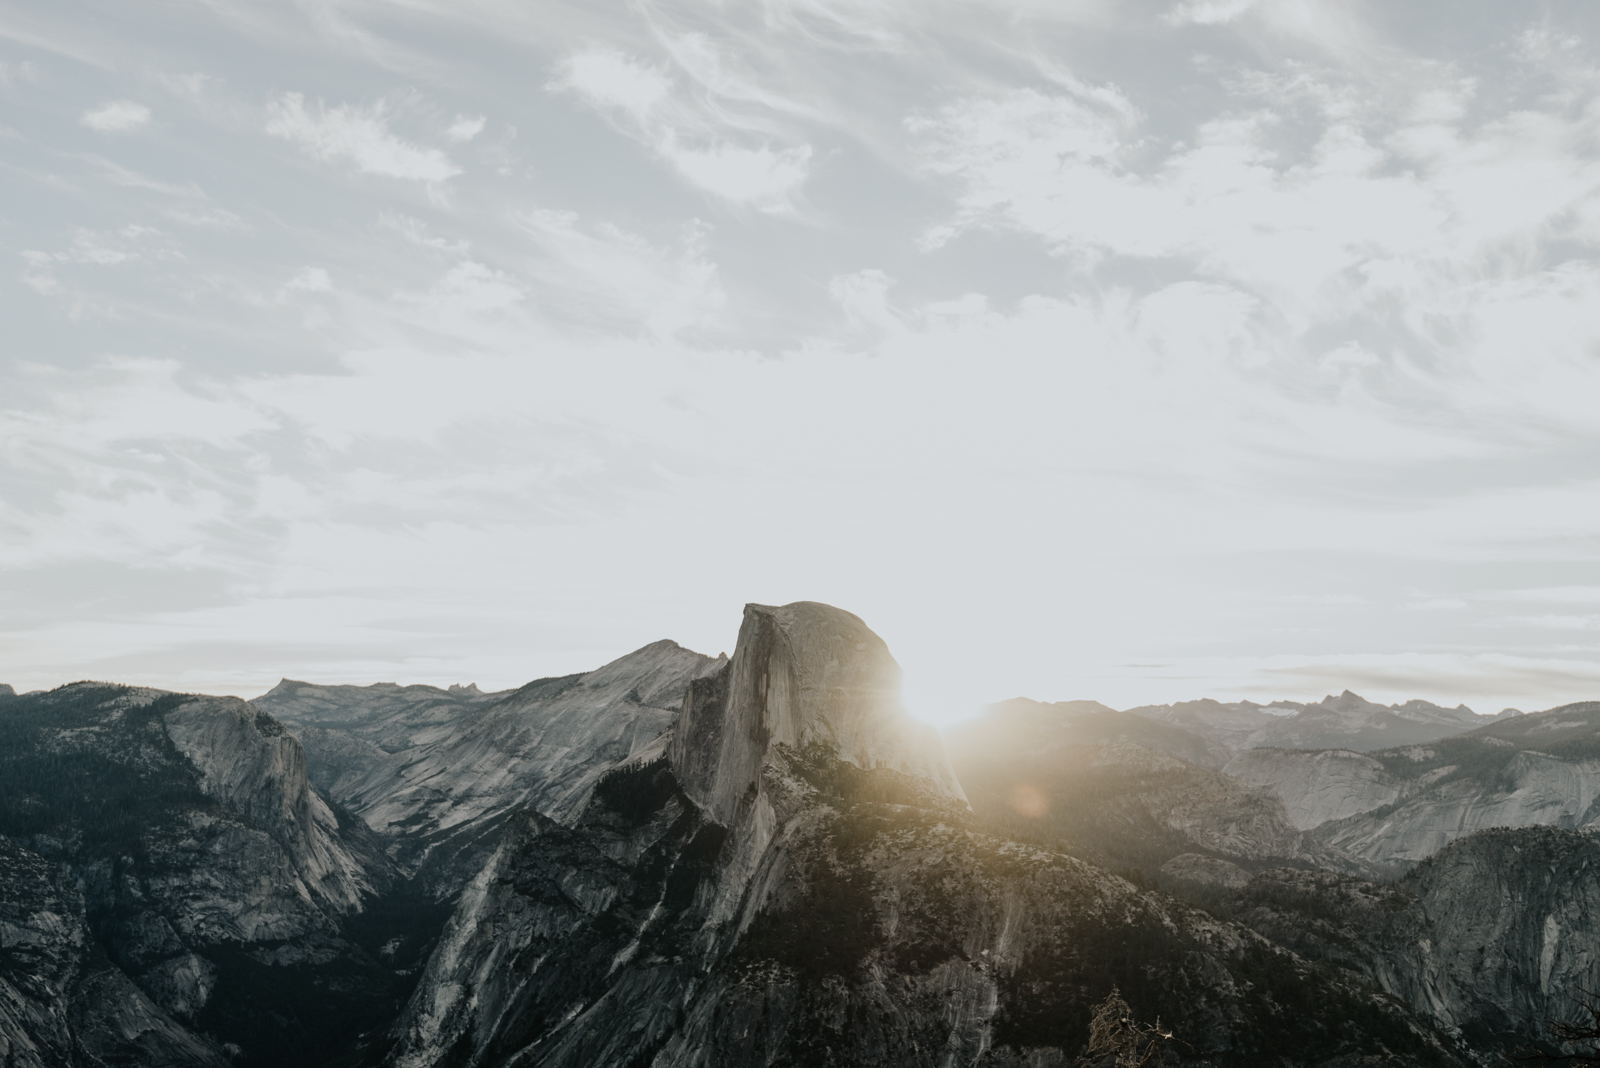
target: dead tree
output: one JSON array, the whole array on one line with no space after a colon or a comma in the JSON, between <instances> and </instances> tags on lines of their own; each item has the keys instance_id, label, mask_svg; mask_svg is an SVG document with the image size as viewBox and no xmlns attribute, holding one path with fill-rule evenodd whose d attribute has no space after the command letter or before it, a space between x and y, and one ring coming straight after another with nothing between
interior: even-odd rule
<instances>
[{"instance_id":1,"label":"dead tree","mask_svg":"<svg viewBox=\"0 0 1600 1068\"><path fill-rule=\"evenodd\" d=\"M1563 1065L1569 1068L1600 1068L1600 997L1586 991L1578 1003L1591 1019L1583 1023L1551 1022L1551 1031L1557 1043L1566 1047L1578 1047L1567 1053L1553 1053L1535 1049L1521 1049L1508 1056L1510 1061L1521 1063Z\"/></svg>"},{"instance_id":2,"label":"dead tree","mask_svg":"<svg viewBox=\"0 0 1600 1068\"><path fill-rule=\"evenodd\" d=\"M1077 1068L1155 1068L1161 1064L1165 1046L1174 1036L1161 1028L1159 1018L1154 1025L1141 1023L1134 1019L1131 1010L1115 985L1109 995L1095 1007L1091 1021L1088 1048L1077 1063Z\"/></svg>"}]
</instances>

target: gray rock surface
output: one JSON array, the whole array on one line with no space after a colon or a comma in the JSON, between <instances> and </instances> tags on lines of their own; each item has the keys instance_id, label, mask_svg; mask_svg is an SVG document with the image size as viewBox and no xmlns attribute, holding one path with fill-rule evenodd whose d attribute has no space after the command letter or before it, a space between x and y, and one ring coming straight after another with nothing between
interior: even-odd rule
<instances>
[{"instance_id":1,"label":"gray rock surface","mask_svg":"<svg viewBox=\"0 0 1600 1068\"><path fill-rule=\"evenodd\" d=\"M1600 703L1588 703L1508 718L1473 731L1428 743L1362 754L1258 749L1240 753L1225 769L1243 781L1275 792L1298 827L1311 829L1318 839L1391 872L1400 873L1468 833L1492 827L1554 826L1572 828L1596 825L1600 813Z\"/></svg>"},{"instance_id":2,"label":"gray rock surface","mask_svg":"<svg viewBox=\"0 0 1600 1068\"><path fill-rule=\"evenodd\" d=\"M285 679L267 693L249 702L291 727L321 727L343 731L392 754L440 740L459 728L463 716L470 717L472 709L494 703L516 691L482 692L476 686L439 688L425 685L400 686L390 682L367 685L325 685Z\"/></svg>"},{"instance_id":3,"label":"gray rock surface","mask_svg":"<svg viewBox=\"0 0 1600 1068\"><path fill-rule=\"evenodd\" d=\"M1203 887L1217 887L1229 889L1241 889L1250 882L1250 874L1236 865L1223 860L1198 854L1188 853L1175 857L1163 864L1158 873L1162 884L1185 883Z\"/></svg>"},{"instance_id":4,"label":"gray rock surface","mask_svg":"<svg viewBox=\"0 0 1600 1068\"><path fill-rule=\"evenodd\" d=\"M937 730L909 718L899 699L901 671L882 640L855 615L814 601L779 607L748 604L726 682L715 703L688 700L668 752L684 791L719 822L732 823L749 790L756 789L769 747L825 745L841 759L863 769L886 768L926 782L942 796L964 804L966 799L945 755Z\"/></svg>"},{"instance_id":5,"label":"gray rock surface","mask_svg":"<svg viewBox=\"0 0 1600 1068\"><path fill-rule=\"evenodd\" d=\"M515 810L531 809L560 820L572 814L605 771L647 746L674 722L688 684L718 670L725 662L661 640L589 673L536 681L514 691L486 695L463 688L447 691L429 687L322 687L286 682L252 703L279 716L298 734L330 795L391 841L391 853L406 873L423 870L430 885L446 893L459 889L483 861L500 821Z\"/></svg>"},{"instance_id":6,"label":"gray rock surface","mask_svg":"<svg viewBox=\"0 0 1600 1068\"><path fill-rule=\"evenodd\" d=\"M229 1064L220 1047L181 1026L111 964L95 956L82 895L59 866L0 836L0 1063L10 1068L59 1068L63 1066L110 1064L162 1064L216 1068Z\"/></svg>"},{"instance_id":7,"label":"gray rock surface","mask_svg":"<svg viewBox=\"0 0 1600 1068\"><path fill-rule=\"evenodd\" d=\"M1253 932L1147 893L1081 860L983 832L948 779L936 739L906 727L887 687L886 655L854 618L817 604L749 608L733 662L715 676L691 684L676 732L604 774L577 815L562 824L530 811L513 818L489 865L472 881L396 1030L386 1063L397 1066L638 1064L642 1066L1064 1064L1083 1046L1090 1007L1117 984L1138 1013L1170 1024L1190 1045L1189 1064L1343 1064L1383 1055L1385 1064L1459 1064L1433 1034L1376 992L1288 954ZM1307 1003L1327 1008L1322 1016L1290 1010Z\"/></svg>"},{"instance_id":8,"label":"gray rock surface","mask_svg":"<svg viewBox=\"0 0 1600 1068\"><path fill-rule=\"evenodd\" d=\"M1538 827L1485 830L1463 837L1421 864L1396 885L1372 884L1327 872L1279 871L1258 875L1234 900L1231 914L1306 956L1327 961L1369 977L1467 1042L1488 1063L1499 1051L1544 1033L1549 1020L1585 1021L1578 1000L1600 983L1600 947L1594 938L1600 918L1600 834Z\"/></svg>"},{"instance_id":9,"label":"gray rock surface","mask_svg":"<svg viewBox=\"0 0 1600 1068\"><path fill-rule=\"evenodd\" d=\"M1388 706L1373 703L1347 690L1311 705L1281 700L1265 707L1248 701L1225 704L1209 700L1128 709L1129 713L1188 729L1234 751L1256 748L1370 750L1425 743L1473 729L1518 714L1512 709L1498 716L1480 716L1464 705L1447 709L1419 699Z\"/></svg>"},{"instance_id":10,"label":"gray rock surface","mask_svg":"<svg viewBox=\"0 0 1600 1068\"><path fill-rule=\"evenodd\" d=\"M75 952L79 981L108 1002L88 1001L68 1023L73 1042L100 1043L114 1064L220 1064L211 1036L236 1045L240 1064L262 1064L322 1045L315 1020L370 1013L350 984L357 979L383 993L401 980L344 937L344 926L395 877L392 868L358 822L345 827L310 786L300 744L268 715L238 700L85 683L9 700L0 716L0 829L68 879L78 921L93 935L58 946L63 960ZM142 1053L123 1056L115 1043L138 1040ZM291 980L273 969L291 964L301 969ZM301 990L319 991L314 1004L300 1005ZM71 1006L75 995L63 987L53 997ZM324 972L304 970L307 964L329 965Z\"/></svg>"},{"instance_id":11,"label":"gray rock surface","mask_svg":"<svg viewBox=\"0 0 1600 1068\"><path fill-rule=\"evenodd\" d=\"M1306 750L1258 748L1240 751L1223 769L1227 774L1252 787L1269 790L1282 800L1288 817L1297 828L1305 830L1389 805L1405 793L1404 780L1391 774L1383 762L1371 756L1347 750Z\"/></svg>"}]
</instances>

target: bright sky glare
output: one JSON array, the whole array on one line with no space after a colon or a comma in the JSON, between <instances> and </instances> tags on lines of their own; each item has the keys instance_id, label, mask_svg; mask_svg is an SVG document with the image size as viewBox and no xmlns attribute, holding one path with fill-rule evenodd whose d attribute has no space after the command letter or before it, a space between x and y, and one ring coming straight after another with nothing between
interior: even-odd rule
<instances>
[{"instance_id":1,"label":"bright sky glare","mask_svg":"<svg viewBox=\"0 0 1600 1068\"><path fill-rule=\"evenodd\" d=\"M1600 693L1600 8L1587 2L1244 0L765 0L759 3L464 0L198 0L157 5L0 3L0 545L0 680L28 690L86 677L252 696L286 676L333 682L477 682L488 689L589 668L662 636L710 653L731 649L743 603L820 599L857 612L906 666L912 711L938 720L1011 695L1133 704L1199 697L1308 700L1349 687L1371 698L1533 709Z\"/></svg>"}]
</instances>

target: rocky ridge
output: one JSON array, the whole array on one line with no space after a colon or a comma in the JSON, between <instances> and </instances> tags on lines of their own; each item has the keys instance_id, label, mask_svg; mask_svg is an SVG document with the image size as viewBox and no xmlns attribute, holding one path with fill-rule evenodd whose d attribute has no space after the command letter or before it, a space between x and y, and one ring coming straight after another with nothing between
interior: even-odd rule
<instances>
[{"instance_id":1,"label":"rocky ridge","mask_svg":"<svg viewBox=\"0 0 1600 1068\"><path fill-rule=\"evenodd\" d=\"M949 733L956 771L980 817L1009 833L1081 856L1116 870L1154 876L1170 860L1186 853L1218 858L1253 869L1290 864L1372 875L1368 865L1296 829L1276 794L1243 784L1219 771L1169 754L1184 747L1201 759L1218 759L1216 749L1188 743L1188 731L1124 713L1013 700L991 708L984 718L956 726Z\"/></svg>"},{"instance_id":2,"label":"rocky ridge","mask_svg":"<svg viewBox=\"0 0 1600 1068\"><path fill-rule=\"evenodd\" d=\"M1419 699L1387 706L1371 702L1347 690L1311 704L1281 700L1265 706L1246 701L1225 704L1210 699L1129 709L1127 713L1190 730L1233 752L1256 748L1368 750L1425 743L1520 714L1509 709L1495 717L1478 715L1463 704L1449 709Z\"/></svg>"},{"instance_id":3,"label":"rocky ridge","mask_svg":"<svg viewBox=\"0 0 1600 1068\"><path fill-rule=\"evenodd\" d=\"M1085 861L992 834L974 820L934 738L907 721L893 696L894 662L860 619L827 606L800 602L781 609L749 605L733 660L714 676L691 684L672 734L604 774L575 816L561 823L532 812L518 815L463 899L398 1026L385 1062L395 1066L867 1064L1063 1064L1083 1045L1091 1005L1117 984L1136 1010L1169 1023L1193 1053L1190 1064L1322 1063L1455 1064L1458 1058L1423 1023L1371 988L1311 964L1250 931L1145 892Z\"/></svg>"},{"instance_id":4,"label":"rocky ridge","mask_svg":"<svg viewBox=\"0 0 1600 1068\"><path fill-rule=\"evenodd\" d=\"M353 1020L384 1021L383 1005L412 982L351 937L366 902L392 884L393 870L360 824L345 824L309 786L301 746L273 719L238 699L196 697L83 682L9 700L0 716L0 830L21 869L50 868L66 879L59 903L33 912L58 916L64 929L88 931L50 944L59 997L72 1005L71 975L102 991L137 1017L116 1025L127 1043L146 1033L171 1055L162 1061L151 1046L129 1063L214 1063L219 1044L237 1064L269 1064L291 1055L311 1064L327 1053L324 1038ZM8 1042L53 1041L36 1018ZM75 1023L71 1031L80 1045L93 1030ZM426 952L420 939L409 954Z\"/></svg>"},{"instance_id":5,"label":"rocky ridge","mask_svg":"<svg viewBox=\"0 0 1600 1068\"><path fill-rule=\"evenodd\" d=\"M690 683L719 669L726 661L690 651L668 640L646 646L592 672L532 682L514 691L484 695L466 687L448 691L427 687L317 687L287 681L251 703L281 718L301 740L325 790L390 842L391 855L406 873L420 873L435 892L455 893L482 864L506 815L529 808L560 820L581 805L604 771L652 743L677 717L677 707Z\"/></svg>"},{"instance_id":6,"label":"rocky ridge","mask_svg":"<svg viewBox=\"0 0 1600 1068\"><path fill-rule=\"evenodd\" d=\"M1381 751L1296 754L1304 787L1287 803L1269 775L1279 749L1236 753L1202 722L1121 713L1090 702L1008 702L958 747L953 770L937 735L909 718L898 700L899 670L882 641L849 612L807 602L748 607L733 659L711 659L662 641L594 671L491 695L466 687L322 687L287 681L252 704L88 684L18 697L0 690L0 835L0 962L0 1054L20 1064L232 1064L553 1065L940 1064L1067 1065L1083 1047L1091 1007L1117 987L1138 1016L1171 1026L1186 1065L1450 1065L1493 1056L1593 978L1594 905L1584 888L1593 836L1536 828L1469 835L1391 886L1357 877L1382 862L1355 858L1337 836L1457 781L1522 797L1519 810L1576 826L1594 802L1581 777L1534 798L1523 782L1600 757L1600 704L1499 722L1465 737ZM1369 724L1378 713L1438 726L1464 710L1372 705L1348 694L1313 707L1200 709L1240 725L1251 716ZM1396 788L1377 810L1356 807L1361 790Z\"/></svg>"},{"instance_id":7,"label":"rocky ridge","mask_svg":"<svg viewBox=\"0 0 1600 1068\"><path fill-rule=\"evenodd\" d=\"M0 1062L11 1068L55 1068L66 1065L117 1064L173 1064L220 1068L230 1063L223 1050L213 1042L188 1031L95 949L88 923L82 894L60 867L0 836Z\"/></svg>"},{"instance_id":8,"label":"rocky ridge","mask_svg":"<svg viewBox=\"0 0 1600 1068\"><path fill-rule=\"evenodd\" d=\"M1600 981L1600 955L1592 939L1600 914L1600 837L1594 832L1538 827L1483 830L1460 839L1420 864L1396 884L1373 883L1325 872L1279 870L1257 875L1246 884L1211 896L1208 904L1304 955L1370 979L1485 1054L1486 1063L1495 1051L1524 1044L1542 1034L1549 1021L1586 1019L1578 999Z\"/></svg>"},{"instance_id":9,"label":"rocky ridge","mask_svg":"<svg viewBox=\"0 0 1600 1068\"><path fill-rule=\"evenodd\" d=\"M1600 823L1600 703L1583 703L1507 719L1432 743L1359 754L1339 751L1318 752L1260 749L1240 753L1226 767L1228 773L1247 783L1276 793L1293 822L1319 839L1393 873L1399 873L1473 831L1494 827L1551 826L1576 829Z\"/></svg>"}]
</instances>

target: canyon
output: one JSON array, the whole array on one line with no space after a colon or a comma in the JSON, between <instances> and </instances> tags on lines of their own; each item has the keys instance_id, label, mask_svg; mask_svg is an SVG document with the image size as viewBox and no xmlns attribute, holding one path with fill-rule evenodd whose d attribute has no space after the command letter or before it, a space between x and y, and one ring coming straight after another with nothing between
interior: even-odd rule
<instances>
[{"instance_id":1,"label":"canyon","mask_svg":"<svg viewBox=\"0 0 1600 1068\"><path fill-rule=\"evenodd\" d=\"M1596 981L1593 881L1600 704L1488 717L1418 702L1382 707L1347 692L1312 705L1197 702L1116 711L1095 702L1006 701L941 736L900 705L898 664L863 620L829 605L746 606L732 656L708 657L663 640L588 672L487 694L472 686L327 686L287 680L252 702L93 683L0 698L0 1058L8 1065L481 1065L1078 1064L1095 1007L1116 992L1135 1016L1171 1030L1173 1064L1470 1065L1542 1037Z\"/></svg>"}]
</instances>

